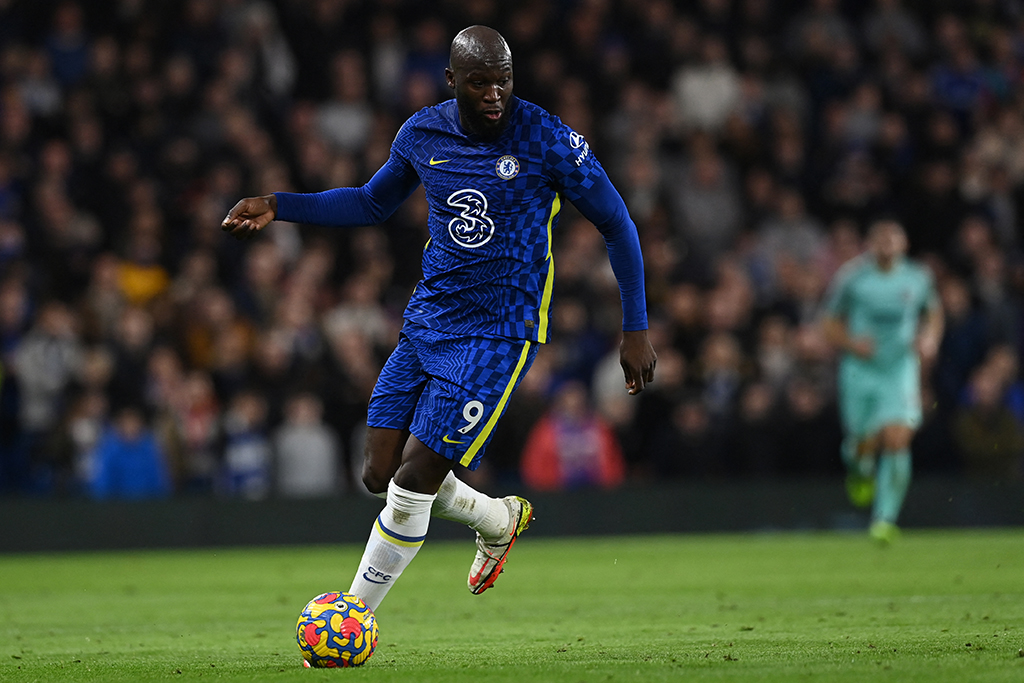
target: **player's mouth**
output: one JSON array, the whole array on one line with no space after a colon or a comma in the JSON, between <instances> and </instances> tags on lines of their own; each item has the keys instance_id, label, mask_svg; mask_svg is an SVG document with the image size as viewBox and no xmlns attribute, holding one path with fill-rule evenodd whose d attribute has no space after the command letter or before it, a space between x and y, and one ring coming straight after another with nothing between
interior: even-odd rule
<instances>
[{"instance_id":1,"label":"player's mouth","mask_svg":"<svg viewBox=\"0 0 1024 683\"><path fill-rule=\"evenodd\" d=\"M493 122L498 122L501 118L503 113L503 109L485 109L482 113L485 118Z\"/></svg>"}]
</instances>

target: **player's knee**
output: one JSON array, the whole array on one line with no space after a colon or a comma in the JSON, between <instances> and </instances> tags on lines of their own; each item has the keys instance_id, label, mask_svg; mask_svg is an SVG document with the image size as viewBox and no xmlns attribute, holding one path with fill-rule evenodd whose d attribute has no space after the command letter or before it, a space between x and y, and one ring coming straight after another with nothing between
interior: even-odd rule
<instances>
[{"instance_id":1,"label":"player's knee","mask_svg":"<svg viewBox=\"0 0 1024 683\"><path fill-rule=\"evenodd\" d=\"M900 425L895 425L886 428L882 431L881 438L882 449L889 452L905 450L910 446L913 435L913 430L908 427Z\"/></svg>"},{"instance_id":2,"label":"player's knee","mask_svg":"<svg viewBox=\"0 0 1024 683\"><path fill-rule=\"evenodd\" d=\"M391 478L391 473L384 473L374 468L371 462L367 461L363 467L361 477L364 485L370 493L379 494L386 492Z\"/></svg>"}]
</instances>

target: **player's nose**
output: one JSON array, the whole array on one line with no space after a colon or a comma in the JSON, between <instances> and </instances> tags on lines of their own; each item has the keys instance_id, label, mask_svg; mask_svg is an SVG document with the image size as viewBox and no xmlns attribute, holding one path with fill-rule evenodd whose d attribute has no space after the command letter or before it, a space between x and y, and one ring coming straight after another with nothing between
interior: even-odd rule
<instances>
[{"instance_id":1,"label":"player's nose","mask_svg":"<svg viewBox=\"0 0 1024 683\"><path fill-rule=\"evenodd\" d=\"M501 90L497 83L486 88L483 93L483 97L484 101L490 103L500 101L501 97Z\"/></svg>"}]
</instances>

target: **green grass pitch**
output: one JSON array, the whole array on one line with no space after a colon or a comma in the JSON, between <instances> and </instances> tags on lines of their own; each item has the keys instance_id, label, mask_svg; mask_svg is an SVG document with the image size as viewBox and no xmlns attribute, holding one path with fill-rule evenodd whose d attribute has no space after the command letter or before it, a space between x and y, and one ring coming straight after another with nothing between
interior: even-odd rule
<instances>
[{"instance_id":1,"label":"green grass pitch","mask_svg":"<svg viewBox=\"0 0 1024 683\"><path fill-rule=\"evenodd\" d=\"M362 548L350 546L0 556L0 681L351 681L454 682L756 681L761 682L942 681L1024 681L1024 530L963 530L908 532L891 548L876 548L863 535L829 533L581 539L522 539L496 587L482 596L471 596L464 585L473 550L472 541L427 543L378 611L381 637L376 654L359 670L304 670L294 638L294 623L305 602L320 592L347 587Z\"/></svg>"}]
</instances>

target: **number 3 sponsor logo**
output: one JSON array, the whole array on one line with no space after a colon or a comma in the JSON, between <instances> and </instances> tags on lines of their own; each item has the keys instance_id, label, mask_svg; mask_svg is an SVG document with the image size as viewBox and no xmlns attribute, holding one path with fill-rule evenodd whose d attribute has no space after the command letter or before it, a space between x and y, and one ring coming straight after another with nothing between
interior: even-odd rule
<instances>
[{"instance_id":1,"label":"number 3 sponsor logo","mask_svg":"<svg viewBox=\"0 0 1024 683\"><path fill-rule=\"evenodd\" d=\"M472 249L480 247L489 242L494 233L495 225L493 221L487 214L488 205L485 196L477 190L465 188L455 192L447 199L447 204L460 210L460 214L449 222L448 229L452 238L458 245Z\"/></svg>"}]
</instances>

